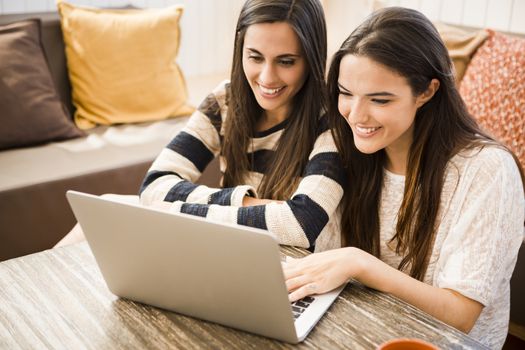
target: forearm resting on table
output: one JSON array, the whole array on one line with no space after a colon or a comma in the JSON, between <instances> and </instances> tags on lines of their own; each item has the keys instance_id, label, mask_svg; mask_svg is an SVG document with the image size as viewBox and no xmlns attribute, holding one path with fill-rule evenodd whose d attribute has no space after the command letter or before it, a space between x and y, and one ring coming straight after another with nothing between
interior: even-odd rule
<instances>
[{"instance_id":1,"label":"forearm resting on table","mask_svg":"<svg viewBox=\"0 0 525 350\"><path fill-rule=\"evenodd\" d=\"M403 300L461 331L467 333L471 330L479 316L483 308L482 304L463 295L453 290L435 287L415 279L404 273L388 265L377 258L373 257L368 259L364 259L366 266L362 266L356 279L367 286L393 295ZM370 254L360 251L364 254Z\"/></svg>"},{"instance_id":2,"label":"forearm resting on table","mask_svg":"<svg viewBox=\"0 0 525 350\"><path fill-rule=\"evenodd\" d=\"M274 202L279 203L283 201L272 200L268 199L263 199L247 196L246 195L243 199L243 203L241 204L245 207L250 206L265 205Z\"/></svg>"},{"instance_id":3,"label":"forearm resting on table","mask_svg":"<svg viewBox=\"0 0 525 350\"><path fill-rule=\"evenodd\" d=\"M77 223L68 234L61 239L54 247L64 246L85 241L85 237L81 228L79 224ZM246 196L243 200L243 206L247 206L264 205L273 202L281 202L277 201L265 199L260 199Z\"/></svg>"}]
</instances>

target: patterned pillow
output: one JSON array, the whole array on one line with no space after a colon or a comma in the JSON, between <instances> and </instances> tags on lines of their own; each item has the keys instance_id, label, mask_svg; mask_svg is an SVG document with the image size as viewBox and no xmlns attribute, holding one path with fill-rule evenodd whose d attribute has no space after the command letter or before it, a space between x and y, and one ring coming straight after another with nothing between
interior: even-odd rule
<instances>
[{"instance_id":1,"label":"patterned pillow","mask_svg":"<svg viewBox=\"0 0 525 350\"><path fill-rule=\"evenodd\" d=\"M489 31L489 37L477 51L470 63L460 86L460 92L470 112L478 121L481 127L493 136L508 146L518 157L523 167L525 166L525 39L507 36L493 31Z\"/></svg>"}]
</instances>

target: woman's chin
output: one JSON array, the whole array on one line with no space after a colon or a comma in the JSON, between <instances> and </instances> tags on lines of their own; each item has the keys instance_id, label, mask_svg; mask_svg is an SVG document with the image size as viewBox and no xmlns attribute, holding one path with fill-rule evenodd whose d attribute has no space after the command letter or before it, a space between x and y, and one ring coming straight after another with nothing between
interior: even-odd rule
<instances>
[{"instance_id":1,"label":"woman's chin","mask_svg":"<svg viewBox=\"0 0 525 350\"><path fill-rule=\"evenodd\" d=\"M379 150L378 148L371 145L363 145L357 144L355 145L358 151L364 154L371 154L375 153Z\"/></svg>"}]
</instances>

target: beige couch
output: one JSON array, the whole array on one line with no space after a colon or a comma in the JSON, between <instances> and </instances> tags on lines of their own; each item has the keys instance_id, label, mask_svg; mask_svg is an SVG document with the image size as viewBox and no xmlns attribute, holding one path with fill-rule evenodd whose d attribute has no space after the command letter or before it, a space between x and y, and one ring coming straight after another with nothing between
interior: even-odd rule
<instances>
[{"instance_id":1,"label":"beige couch","mask_svg":"<svg viewBox=\"0 0 525 350\"><path fill-rule=\"evenodd\" d=\"M97 194L108 193L137 194L141 182L152 161L160 151L184 125L188 117L183 117L158 122L128 125L97 127L87 132L87 136L66 141L54 142L37 146L0 151L0 261L50 248L73 227L75 220L65 198L65 191L72 189ZM72 115L73 107L59 18L57 13L29 13L18 15L0 15L0 25L28 18L40 18L42 22L42 40L54 83L62 101ZM187 79L190 101L195 107L227 74ZM208 171L201 181L211 184L216 183L218 178L218 167Z\"/></svg>"}]
</instances>

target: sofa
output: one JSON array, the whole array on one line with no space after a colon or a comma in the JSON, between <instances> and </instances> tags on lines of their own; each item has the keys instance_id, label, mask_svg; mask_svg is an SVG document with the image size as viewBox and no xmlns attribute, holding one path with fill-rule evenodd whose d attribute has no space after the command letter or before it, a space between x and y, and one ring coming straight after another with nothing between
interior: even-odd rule
<instances>
[{"instance_id":1,"label":"sofa","mask_svg":"<svg viewBox=\"0 0 525 350\"><path fill-rule=\"evenodd\" d=\"M485 131L501 141L515 153L521 165L525 170L525 55L525 38L488 29L484 30L468 28L461 28L438 24L437 26L453 60L456 70L456 77L460 93L471 113ZM525 241L521 245L516 266L511 281L511 306L509 334L522 340L520 347L525 346L525 279Z\"/></svg>"},{"instance_id":2,"label":"sofa","mask_svg":"<svg viewBox=\"0 0 525 350\"><path fill-rule=\"evenodd\" d=\"M160 151L184 125L189 116L183 116L177 118L141 123L101 126L80 132L85 136L53 142L43 142L25 147L0 150L0 261L48 249L58 242L74 225L76 221L65 197L65 192L70 189L97 194L109 193L128 194L137 194L142 180L151 163ZM39 18L41 22L41 34L42 44L53 81L61 101L66 108L68 117L72 119L75 108L72 102L70 80L68 74L60 17L57 13L28 13L22 14L0 15L0 26L6 24L30 18ZM190 103L195 106L228 74L212 74L186 79ZM209 185L217 185L219 177L218 162L214 161L199 181Z\"/></svg>"}]
</instances>

